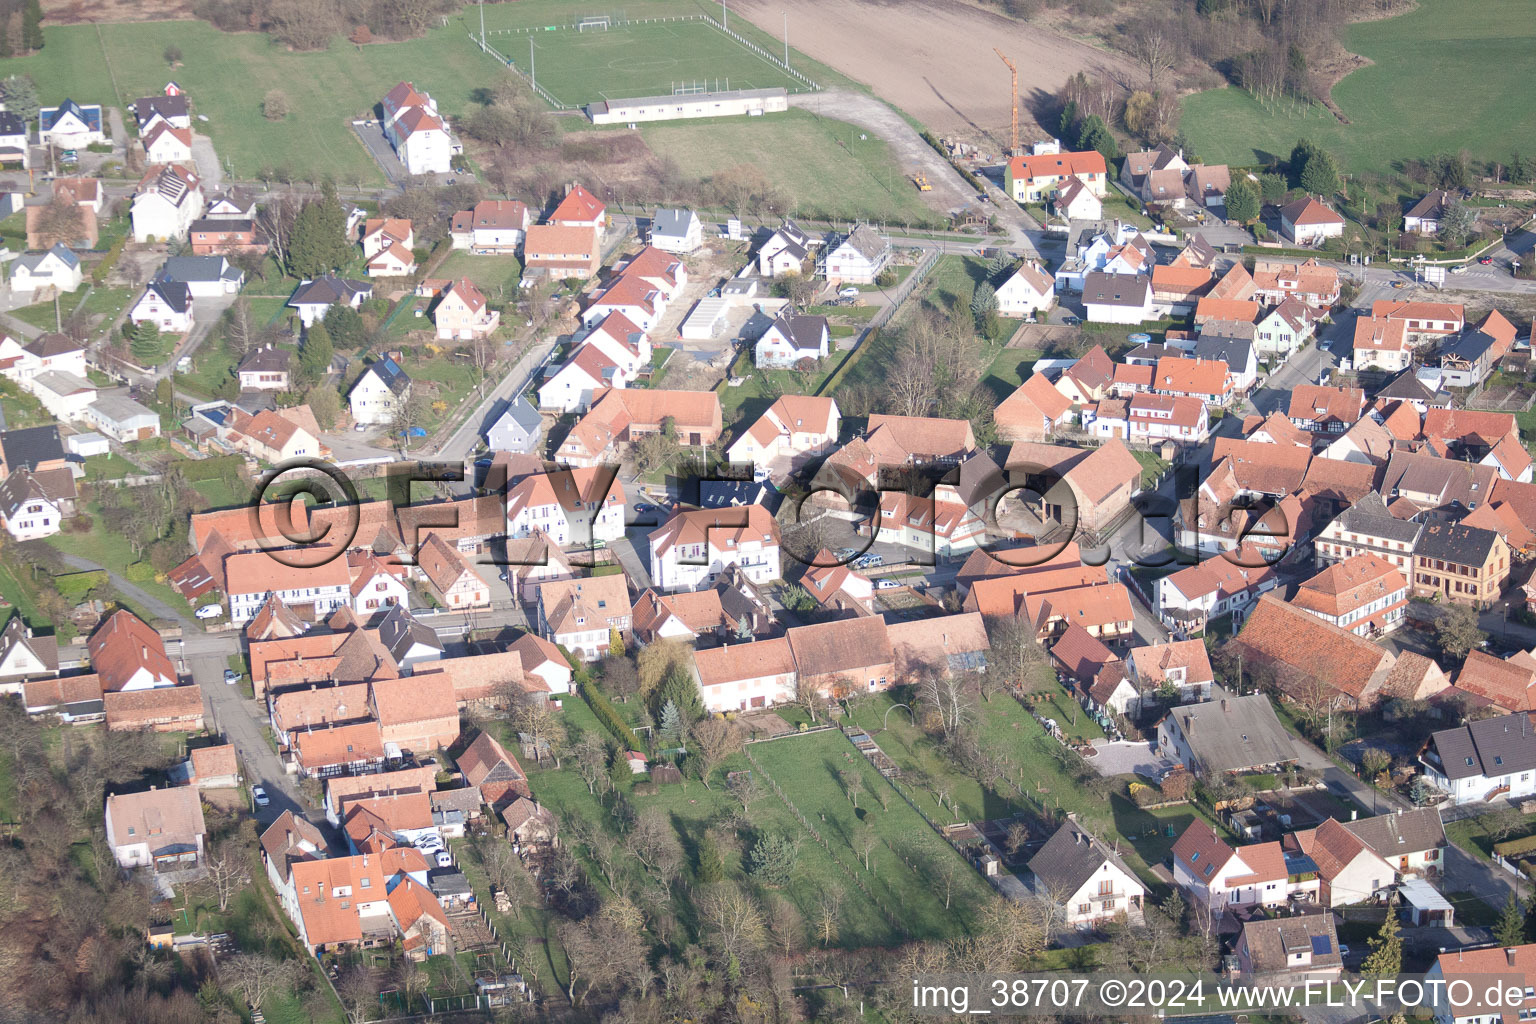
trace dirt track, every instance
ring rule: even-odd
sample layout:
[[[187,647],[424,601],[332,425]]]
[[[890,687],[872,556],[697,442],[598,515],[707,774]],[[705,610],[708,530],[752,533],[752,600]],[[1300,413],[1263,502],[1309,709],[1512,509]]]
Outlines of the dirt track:
[[[1052,94],[1076,71],[1128,71],[1120,58],[1042,28],[1030,25],[954,0],[737,0],[731,6],[774,37],[783,31],[782,11],[788,10],[790,45],[872,88],[879,95],[939,133],[953,132],[972,137],[985,133],[1000,150],[1005,145],[1010,113],[1008,98],[1009,72],[992,50],[995,45],[1018,64],[1021,102],[1021,135],[1025,144],[1044,133],[1032,128],[1031,105]]]

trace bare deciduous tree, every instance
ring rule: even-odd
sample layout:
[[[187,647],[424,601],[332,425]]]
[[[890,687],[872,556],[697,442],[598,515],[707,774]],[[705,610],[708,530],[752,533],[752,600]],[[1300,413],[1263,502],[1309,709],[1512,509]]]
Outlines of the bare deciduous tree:
[[[254,1009],[261,1010],[267,999],[276,991],[283,991],[292,987],[298,979],[297,961],[277,959],[264,954],[241,952],[230,958],[220,966],[220,973],[228,987],[239,993]]]

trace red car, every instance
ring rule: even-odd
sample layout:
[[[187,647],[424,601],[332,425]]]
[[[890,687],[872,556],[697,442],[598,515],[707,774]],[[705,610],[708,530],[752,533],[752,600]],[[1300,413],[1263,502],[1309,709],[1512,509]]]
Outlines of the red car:
[[[1478,260],[1479,264],[1484,265],[1491,265],[1493,262],[1493,258],[1485,256]]]

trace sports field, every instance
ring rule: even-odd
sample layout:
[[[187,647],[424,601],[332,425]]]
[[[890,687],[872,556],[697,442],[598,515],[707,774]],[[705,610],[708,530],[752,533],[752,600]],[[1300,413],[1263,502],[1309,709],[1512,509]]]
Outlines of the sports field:
[[[1466,150],[1475,158],[1508,158],[1512,152],[1536,153],[1536,119],[1530,116],[1529,84],[1536,73],[1536,3],[1526,0],[1423,0],[1414,11],[1396,18],[1353,25],[1344,36],[1347,48],[1375,62],[1345,77],[1333,90],[1333,99],[1352,123],[1345,125],[1319,105],[1264,109],[1245,91],[1229,88],[1197,93],[1185,100],[1182,129],[1203,161],[1248,166],[1287,154],[1298,138],[1307,136],[1336,154],[1347,171],[1390,170],[1398,161]]]
[[[487,42],[511,59],[523,73],[531,71],[538,84],[561,103],[574,107],[599,100],[673,94],[679,87],[697,91],[754,89],[782,87],[793,91],[807,86],[702,18],[670,18],[581,31],[574,28],[504,34],[488,34]]]

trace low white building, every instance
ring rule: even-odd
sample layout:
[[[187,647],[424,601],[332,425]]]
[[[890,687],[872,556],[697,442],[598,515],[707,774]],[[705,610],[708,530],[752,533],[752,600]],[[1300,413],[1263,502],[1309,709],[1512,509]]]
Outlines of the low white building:
[[[100,104],[80,104],[67,98],[60,106],[39,108],[39,142],[44,146],[54,146],[64,149],[81,150],[92,144],[103,144],[110,141],[106,133],[103,109]]]
[[[312,621],[320,621],[337,609],[352,606],[351,575],[346,558],[335,558],[314,566],[290,566],[279,563],[266,552],[254,551],[232,554],[225,559],[225,568],[231,621],[240,625],[253,618],[271,593],[286,606],[303,610]]]
[[[1024,261],[996,291],[999,315],[1009,317],[1029,317],[1050,309],[1055,303],[1055,280],[1033,261]]]
[[[696,213],[690,209],[659,208],[653,213],[650,244],[663,251],[678,254],[692,253],[703,245],[703,225]]]
[[[1308,196],[1282,207],[1280,211],[1281,228],[1286,237],[1303,246],[1319,244],[1327,238],[1342,236],[1345,224],[1344,218],[1319,201]]]
[[[1516,801],[1536,795],[1536,729],[1530,728],[1524,712],[1476,721],[1458,727],[1434,732],[1420,759],[1428,782],[1458,805],[1499,799]]]
[[[372,298],[373,286],[370,282],[341,278],[332,273],[318,278],[304,281],[297,287],[286,305],[297,310],[302,325],[307,328],[323,318],[332,305],[340,303],[356,309],[366,300]]]
[[[1088,322],[1099,323],[1138,324],[1153,318],[1152,288],[1150,278],[1141,275],[1093,272],[1086,274],[1083,284],[1083,301]]]
[[[192,296],[187,284],[157,278],[149,284],[130,310],[129,319],[134,323],[153,322],[163,333],[185,334],[191,330],[194,322],[194,313]]]
[[[11,287],[13,291],[34,292],[49,289],[62,293],[73,293],[83,284],[83,268],[77,255],[60,242],[47,251],[21,254],[13,263],[11,273]]]
[[[82,418],[95,430],[121,443],[145,440],[161,436],[161,423],[159,414],[125,395],[107,394],[99,396],[85,408]]]
[[[191,224],[201,216],[205,208],[205,199],[200,176],[190,167],[180,164],[151,166],[139,183],[131,205],[131,217],[135,242],[168,241],[187,237]]]
[[[24,468],[12,472],[0,485],[0,513],[7,531],[14,540],[23,541],[41,539],[60,532],[64,512],[49,495],[29,470]]]
[[[67,371],[44,371],[29,378],[25,385],[28,391],[35,396],[48,412],[60,420],[71,421],[83,419],[87,408],[96,398],[97,388],[86,378]]]
[[[451,172],[453,155],[462,148],[452,140],[449,122],[439,113],[435,100],[428,93],[417,91],[412,83],[401,81],[382,100],[382,126],[385,134],[408,174],[417,175]]]
[[[1138,922],[1142,916],[1145,888],[1136,875],[1111,847],[1069,818],[1031,859],[1029,865],[1035,895],[1053,905],[1067,926],[1077,930],[1091,930],[1121,919]]]
[[[738,436],[727,450],[727,458],[733,463],[750,463],[756,472],[765,472],[774,459],[804,457],[822,453],[832,448],[839,438],[840,412],[833,398],[793,395],[783,395],[750,426]]]
[[[840,284],[872,284],[890,262],[892,251],[890,244],[867,224],[860,224],[826,254],[823,274],[832,282]]]
[[[782,578],[778,526],[772,515],[759,504],[725,509],[699,509],[678,511],[661,527],[649,535],[652,583],[663,591],[692,590],[712,582],[728,566],[737,565],[751,582],[761,585]]]
[[[594,124],[626,124],[652,121],[729,116],[757,116],[788,110],[787,91],[782,87],[773,88],[691,93],[621,99],[607,99],[589,104],[583,109]]]
[[[363,372],[348,393],[348,401],[353,419],[359,424],[386,425],[393,422],[401,403],[407,399],[412,383],[405,371],[392,359],[386,356],[369,365]]]
[[[830,328],[826,317],[817,315],[788,315],[781,313],[759,339],[754,347],[754,362],[760,368],[792,368],[805,359],[816,361],[826,357],[830,350]]]

